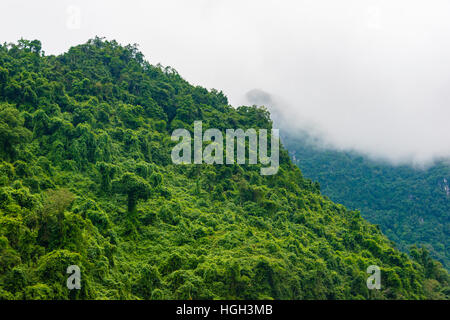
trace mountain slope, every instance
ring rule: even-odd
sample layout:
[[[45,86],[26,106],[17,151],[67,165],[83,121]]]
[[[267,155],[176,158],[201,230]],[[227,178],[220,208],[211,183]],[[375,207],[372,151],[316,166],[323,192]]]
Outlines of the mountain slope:
[[[292,136],[285,136],[283,140],[290,152],[295,162],[307,177],[318,181],[321,185],[322,192],[333,200],[355,210],[360,210],[363,216],[371,222],[379,225],[384,233],[397,244],[400,249],[407,252],[409,247],[415,244],[427,247],[432,255],[444,264],[448,270],[450,261],[450,191],[449,187],[450,175],[450,165],[446,162],[442,161],[426,169],[416,169],[409,166],[395,166],[385,163],[372,160],[362,155],[352,152],[344,152],[320,148],[311,143],[309,137],[300,135]]]
[[[149,65],[135,46],[124,46],[96,38],[59,56],[43,56],[40,41],[22,41],[0,47],[0,160],[0,297],[7,299],[270,299],[395,299],[448,298],[448,273],[423,250],[414,250],[412,259],[396,250],[378,228],[362,219],[358,214],[321,196],[318,184],[302,177],[300,170],[291,162],[285,149],[280,149],[280,170],[275,176],[260,176],[259,165],[173,165],[169,156],[173,145],[170,136],[174,129],[187,127],[192,133],[194,120],[203,120],[203,128],[271,128],[272,124],[266,109],[253,107],[231,108],[222,92],[191,86],[172,69]],[[81,268],[82,285],[80,291],[66,289],[66,268],[77,264]],[[368,290],[366,268],[378,264],[382,273],[382,290]]]

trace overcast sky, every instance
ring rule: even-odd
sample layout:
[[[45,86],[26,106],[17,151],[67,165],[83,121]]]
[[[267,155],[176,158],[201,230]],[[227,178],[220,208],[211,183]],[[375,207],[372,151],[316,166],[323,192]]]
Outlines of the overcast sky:
[[[421,1],[413,0],[327,0],[267,1],[199,0],[129,1],[93,0],[86,1],[42,0],[38,1],[2,0],[0,4],[0,42],[16,41],[21,38],[41,40],[46,54],[58,54],[97,35],[117,40],[123,44],[136,43],[151,63],[160,63],[174,67],[185,78],[192,83],[223,90],[233,105],[247,104],[246,93],[255,88],[270,94],[292,128],[309,128],[322,136],[324,140],[338,148],[359,150],[368,154],[398,162],[428,163],[437,157],[450,157],[450,0]]]

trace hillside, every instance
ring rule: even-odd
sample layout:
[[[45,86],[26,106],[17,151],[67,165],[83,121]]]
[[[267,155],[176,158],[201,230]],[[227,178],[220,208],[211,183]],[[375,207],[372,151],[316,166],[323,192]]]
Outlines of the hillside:
[[[0,46],[0,260],[0,298],[9,299],[399,299],[449,298],[448,273],[421,248],[410,252],[413,259],[395,249],[378,228],[362,219],[359,213],[334,203],[321,195],[318,184],[304,178],[298,168],[291,162],[285,149],[280,149],[280,168],[275,176],[260,176],[260,165],[173,165],[170,156],[174,143],[170,139],[173,129],[186,128],[192,132],[194,120],[203,120],[203,128],[272,128],[269,114],[264,108],[250,107],[231,108],[222,92],[191,86],[174,69],[150,65],[135,46],[126,46],[96,38],[59,56],[44,56],[40,41],[26,41]],[[66,268],[77,264],[81,269],[82,285],[79,291],[66,289]],[[382,273],[382,290],[368,290],[366,268],[378,264]]]
[[[449,187],[450,179],[450,165],[446,161],[441,161],[428,168],[414,168],[410,166],[396,166],[381,162],[372,160],[365,156],[354,152],[339,151],[317,147],[310,143],[310,139],[306,136],[297,135],[284,137],[283,141],[289,150],[291,155],[306,177],[310,178],[320,183],[322,192],[333,200],[355,210],[360,210],[363,217],[372,223],[380,225],[383,232],[402,250],[407,252],[410,246],[415,244],[427,247],[433,257],[441,261],[446,268],[450,269],[450,191]]]

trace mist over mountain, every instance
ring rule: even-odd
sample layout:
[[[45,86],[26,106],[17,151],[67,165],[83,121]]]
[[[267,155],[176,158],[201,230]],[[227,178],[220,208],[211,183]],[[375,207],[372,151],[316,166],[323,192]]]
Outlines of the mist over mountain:
[[[442,136],[435,144],[426,145],[424,141],[414,141],[412,135],[407,144],[397,144],[405,133],[395,130],[399,135],[386,137],[385,141],[377,141],[381,136],[374,132],[367,140],[364,130],[360,130],[358,122],[345,126],[337,119],[325,128],[320,122],[308,118],[302,113],[300,105],[297,109],[292,108],[284,99],[260,89],[252,89],[245,94],[245,103],[266,106],[271,113],[271,117],[278,129],[292,136],[298,135],[317,148],[332,150],[357,152],[377,162],[395,165],[408,165],[416,169],[426,169],[440,162],[450,162],[450,148],[440,145],[440,141],[447,140],[447,135],[441,132]],[[447,126],[444,122],[440,128],[438,123],[435,132],[444,130]],[[344,130],[349,131],[344,135],[340,135]]]
[[[336,145],[322,132],[318,131],[316,126],[300,118],[291,118],[280,105],[286,103],[279,98],[259,89],[253,89],[246,94],[247,101],[251,104],[268,106],[275,127],[280,128],[282,142],[289,151],[292,160],[302,171],[305,176],[320,183],[322,193],[337,202],[361,211],[362,216],[371,222],[380,225],[384,233],[404,251],[408,253],[410,245],[417,244],[426,246],[435,258],[439,259],[446,267],[450,268],[450,247],[448,242],[450,237],[450,186],[450,159],[435,159],[431,162],[414,162],[410,159],[399,160],[391,157],[383,157],[378,153],[365,153],[358,148],[352,148]]]
[[[0,11],[5,13],[0,21],[4,41],[15,41],[23,37],[29,39],[39,38],[44,42],[47,53],[58,54],[88,38],[101,35],[127,43],[139,43],[141,51],[155,63],[170,64],[194,84],[210,88],[221,88],[235,107],[246,103],[245,94],[254,88],[265,90],[284,101],[279,106],[294,129],[312,128],[328,143],[339,149],[352,149],[396,163],[409,163],[428,166],[435,159],[450,156],[450,107],[450,21],[448,17],[450,2],[443,0],[436,0],[429,3],[417,0],[349,0],[337,1],[329,0],[283,1],[282,5],[273,0],[227,1],[134,1],[122,6],[120,1],[52,1],[48,0],[37,3],[21,0],[5,0],[0,3]]]

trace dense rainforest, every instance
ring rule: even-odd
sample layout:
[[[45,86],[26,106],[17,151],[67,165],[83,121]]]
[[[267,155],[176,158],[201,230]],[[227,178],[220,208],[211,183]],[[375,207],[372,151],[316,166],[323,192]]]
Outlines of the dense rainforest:
[[[450,266],[450,167],[449,161],[442,160],[427,168],[416,168],[406,165],[395,165],[371,159],[356,152],[335,150],[328,148],[323,148],[312,142],[312,138],[305,133],[294,135],[285,132],[283,141],[288,149],[294,162],[298,165],[305,176],[319,182],[324,195],[329,196],[331,200],[341,203],[349,208],[361,211],[362,216],[372,223],[379,225],[388,238],[394,241],[400,249],[407,252],[410,246],[416,244],[426,247],[433,257],[437,259],[449,270]]]
[[[303,177],[285,149],[280,148],[280,168],[276,175],[260,176],[260,165],[176,165],[171,162],[172,131],[180,127],[193,131],[193,120],[203,120],[203,128],[244,128],[270,129],[272,125],[268,111],[260,106],[232,108],[222,92],[191,85],[172,68],[149,64],[135,46],[121,46],[116,42],[95,38],[58,56],[44,55],[39,41],[20,40],[17,44],[0,45],[0,226],[0,298],[7,299],[449,299],[449,276],[439,262],[432,259],[426,249],[413,247],[409,256],[395,249],[378,227],[365,221],[358,211],[353,211],[322,196],[319,184]],[[371,264],[381,267],[381,290],[369,290],[366,285],[367,269]],[[75,264],[81,268],[81,289],[68,290],[66,268]]]

